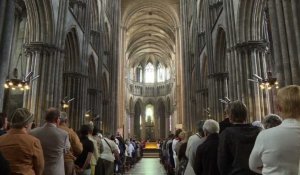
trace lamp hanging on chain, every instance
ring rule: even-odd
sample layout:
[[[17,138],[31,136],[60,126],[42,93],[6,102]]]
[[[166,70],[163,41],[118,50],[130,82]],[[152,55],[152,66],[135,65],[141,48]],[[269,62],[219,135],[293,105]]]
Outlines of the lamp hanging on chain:
[[[30,78],[33,76],[33,72],[32,71],[27,74],[24,78],[25,79],[19,79],[18,76],[18,71],[17,67],[19,63],[20,59],[22,63],[22,53],[20,53],[20,54],[17,61],[15,68],[13,70],[13,78],[9,79],[9,78],[7,79],[4,85],[5,89],[18,90],[25,91],[30,89],[30,81],[32,81],[38,78],[40,76],[38,75],[33,78]],[[22,64],[21,66],[21,75],[22,73]]]

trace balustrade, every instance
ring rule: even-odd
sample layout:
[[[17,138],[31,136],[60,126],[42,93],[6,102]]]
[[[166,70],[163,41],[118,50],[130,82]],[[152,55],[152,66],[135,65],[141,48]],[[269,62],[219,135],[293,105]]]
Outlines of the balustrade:
[[[142,83],[130,80],[126,83],[128,84],[128,89],[131,94],[137,96],[153,97],[160,96],[164,96],[170,94],[173,84],[171,81],[167,81],[159,83]]]

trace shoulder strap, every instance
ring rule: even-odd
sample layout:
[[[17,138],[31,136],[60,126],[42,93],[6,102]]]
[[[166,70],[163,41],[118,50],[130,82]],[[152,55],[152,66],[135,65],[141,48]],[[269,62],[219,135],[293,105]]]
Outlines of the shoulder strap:
[[[113,151],[110,145],[104,137],[104,141],[107,143],[111,150],[112,153]]]
[[[198,133],[194,134],[196,135],[201,139],[202,138]]]

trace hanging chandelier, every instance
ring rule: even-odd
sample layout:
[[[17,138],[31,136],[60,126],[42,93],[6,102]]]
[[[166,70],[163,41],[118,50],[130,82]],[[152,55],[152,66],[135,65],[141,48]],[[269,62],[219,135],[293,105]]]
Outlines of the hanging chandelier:
[[[34,72],[30,72],[26,75],[25,79],[18,79],[18,69],[16,68],[15,67],[13,73],[15,78],[7,79],[4,85],[5,90],[6,89],[17,90],[25,91],[30,89],[30,81],[32,81],[38,78],[39,76],[39,75],[33,78],[34,79],[29,79],[32,77],[33,73]]]
[[[13,70],[13,78],[7,78],[7,79],[4,84],[4,88],[7,89],[13,90],[14,91],[16,90],[25,91],[30,89],[30,81],[32,81],[38,78],[40,76],[38,75],[33,78],[32,79],[33,73],[32,71],[28,73],[25,77],[23,76],[22,65],[22,53],[20,53],[17,60],[15,68]],[[17,68],[20,61],[21,61],[21,77],[24,77],[24,79],[21,78],[20,80],[18,77],[18,70]]]
[[[65,109],[69,108],[70,104],[70,101],[71,103],[74,99],[75,101],[75,98],[68,99],[67,95],[66,98],[65,96],[63,100],[61,100],[61,102],[62,108]]]
[[[279,84],[276,77],[273,77],[271,72],[267,72],[267,78],[263,78],[257,75],[258,74],[253,74],[253,77],[257,79],[247,79],[250,81],[258,83],[261,89],[264,90],[271,90],[274,86],[277,90],[279,88]]]

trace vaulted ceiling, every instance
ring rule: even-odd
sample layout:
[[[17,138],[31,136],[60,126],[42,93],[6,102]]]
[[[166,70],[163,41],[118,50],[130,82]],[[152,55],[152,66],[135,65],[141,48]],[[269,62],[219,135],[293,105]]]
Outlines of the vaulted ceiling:
[[[133,0],[124,0],[125,5],[123,15],[123,22],[125,29],[124,40],[125,38],[125,51],[128,61],[128,65],[135,65],[143,61],[147,61],[151,58],[159,61],[170,67],[171,61],[175,54],[176,38],[176,31],[178,24],[178,16],[171,3],[169,2],[176,2],[173,0],[167,0],[163,2],[159,1],[139,0],[141,1]],[[131,5],[126,6],[126,2]],[[132,3],[135,1],[136,3]]]

